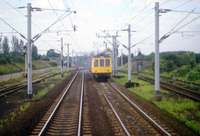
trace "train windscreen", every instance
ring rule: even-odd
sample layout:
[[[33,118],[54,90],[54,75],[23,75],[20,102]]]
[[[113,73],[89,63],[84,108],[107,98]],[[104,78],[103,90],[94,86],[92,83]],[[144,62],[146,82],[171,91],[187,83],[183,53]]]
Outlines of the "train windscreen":
[[[100,59],[100,67],[104,67],[104,59]]]
[[[98,67],[98,59],[95,59],[94,62],[94,67]]]
[[[106,59],[106,67],[110,67],[110,60],[108,59]]]

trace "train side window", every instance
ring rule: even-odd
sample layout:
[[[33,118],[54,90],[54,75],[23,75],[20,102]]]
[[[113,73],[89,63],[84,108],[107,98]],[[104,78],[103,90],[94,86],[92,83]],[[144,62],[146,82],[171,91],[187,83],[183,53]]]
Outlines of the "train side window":
[[[100,59],[100,67],[104,67],[104,59]]]
[[[106,67],[110,67],[110,60],[108,59],[106,59]]]
[[[94,67],[98,67],[98,59],[95,59],[94,62]]]

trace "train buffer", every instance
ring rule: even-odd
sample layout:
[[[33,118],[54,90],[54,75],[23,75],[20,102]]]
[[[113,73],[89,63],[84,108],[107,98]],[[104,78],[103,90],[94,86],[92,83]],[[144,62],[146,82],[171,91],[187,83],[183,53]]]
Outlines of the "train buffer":
[[[124,78],[126,76],[121,76],[120,76],[115,75],[111,77],[115,78]]]

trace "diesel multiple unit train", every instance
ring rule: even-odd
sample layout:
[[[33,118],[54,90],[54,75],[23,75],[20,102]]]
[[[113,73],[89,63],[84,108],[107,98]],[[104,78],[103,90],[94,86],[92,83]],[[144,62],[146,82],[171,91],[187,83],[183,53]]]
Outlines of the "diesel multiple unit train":
[[[103,54],[98,54],[100,55],[97,55],[92,58],[91,67],[91,72],[97,81],[101,81],[106,82],[112,72],[112,61],[111,57]]]

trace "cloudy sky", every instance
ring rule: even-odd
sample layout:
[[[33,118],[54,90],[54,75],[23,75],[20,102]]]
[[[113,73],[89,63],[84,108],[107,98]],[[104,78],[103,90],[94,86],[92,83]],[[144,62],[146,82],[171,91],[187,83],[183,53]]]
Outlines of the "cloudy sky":
[[[46,54],[47,50],[52,49],[60,50],[60,40],[63,36],[64,44],[70,43],[70,54],[73,50],[78,53],[89,51],[89,52],[93,51],[96,53],[105,49],[104,41],[107,41],[108,48],[112,48],[112,38],[103,39],[105,38],[99,38],[95,35],[105,36],[108,32],[111,36],[117,33],[119,37],[116,39],[122,44],[127,45],[128,37],[127,31],[119,31],[127,28],[129,23],[131,25],[131,29],[137,32],[132,32],[131,43],[133,45],[137,45],[132,48],[132,52],[136,55],[139,50],[146,55],[155,51],[154,43],[155,19],[154,13],[155,2],[159,2],[160,9],[169,9],[173,11],[165,13],[160,13],[160,38],[166,35],[171,34],[168,38],[162,41],[160,45],[160,52],[171,51],[192,51],[196,53],[200,53],[200,0],[0,0],[0,18],[6,22],[0,21],[0,32],[2,36],[8,36],[10,41],[12,34],[22,39],[19,34],[15,33],[16,29],[22,35],[27,36],[27,19],[26,17],[27,11],[26,7],[27,3],[31,3],[33,8],[42,8],[42,11],[36,11],[32,12],[32,37],[42,32],[49,27],[49,29],[34,43],[37,47],[40,54]],[[123,46],[119,45],[119,54],[122,50],[127,55],[127,51]],[[52,26],[51,26],[59,17],[65,17]],[[73,26],[76,25],[77,32],[73,32]],[[65,53],[67,52],[67,48],[65,45],[64,48]],[[73,11],[77,11],[75,15]],[[25,7],[19,9],[18,7]]]

